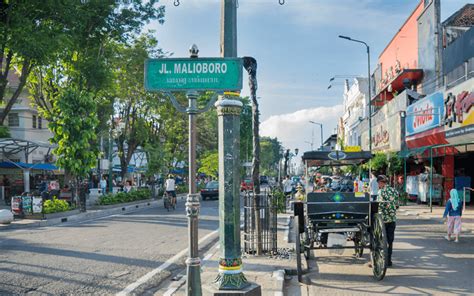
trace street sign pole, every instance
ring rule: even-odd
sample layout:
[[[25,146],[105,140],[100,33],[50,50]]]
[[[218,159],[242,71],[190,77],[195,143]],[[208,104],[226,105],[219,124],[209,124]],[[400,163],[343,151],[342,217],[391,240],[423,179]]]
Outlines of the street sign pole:
[[[149,91],[161,92],[169,98],[175,108],[180,112],[189,114],[189,192],[186,202],[186,214],[188,218],[188,236],[189,240],[188,257],[186,261],[187,271],[186,294],[190,296],[198,296],[202,295],[201,279],[200,275],[201,269],[201,263],[198,250],[198,218],[200,210],[200,204],[196,181],[196,119],[197,115],[210,109],[214,104],[219,94],[227,90],[235,91],[242,89],[242,60],[238,58],[198,58],[198,47],[194,44],[190,50],[191,58],[182,59],[148,59],[145,63],[145,89]],[[239,142],[239,117],[224,120],[226,126],[231,123],[228,133],[225,137],[230,137],[232,141],[226,141],[226,151],[230,151],[231,155],[235,155],[235,160],[230,163],[237,171],[240,166],[238,140]],[[241,101],[232,101],[228,103],[216,104],[218,108],[218,114],[239,113],[242,105]],[[204,108],[199,109],[197,105],[198,91],[205,91],[210,90],[216,92]],[[188,107],[182,107],[170,91],[186,91],[186,96],[188,100]],[[239,181],[233,183],[232,193],[237,189],[236,202],[233,209],[240,210],[239,187]],[[239,231],[238,250],[238,258],[240,258],[240,232],[239,223],[240,215],[236,214],[235,228]],[[227,185],[220,181],[220,190],[227,190]],[[220,176],[220,180],[227,179],[223,172]],[[219,158],[225,157],[220,148]],[[235,149],[237,153],[232,154]],[[227,168],[232,171],[232,167]],[[227,158],[229,154],[225,154]]]

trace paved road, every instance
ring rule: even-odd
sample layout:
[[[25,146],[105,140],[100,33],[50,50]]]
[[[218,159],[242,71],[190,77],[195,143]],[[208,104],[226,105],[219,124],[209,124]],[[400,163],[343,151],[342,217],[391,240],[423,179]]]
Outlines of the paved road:
[[[312,269],[305,277],[308,285],[301,285],[293,278],[287,289],[287,295],[412,295],[474,295],[474,236],[471,232],[463,236],[458,244],[446,241],[443,237],[445,233],[445,226],[438,221],[427,219],[421,219],[414,216],[403,216],[398,219],[393,256],[394,267],[388,269],[385,279],[379,282],[372,279],[372,271],[367,264],[369,255],[364,255],[364,259],[357,259],[352,256],[353,251],[347,249],[341,257],[326,250],[316,250],[317,259],[310,262]]]
[[[73,223],[58,226],[24,230],[4,231],[0,234],[0,295],[82,295],[86,294],[103,295],[114,295],[146,274],[158,267],[181,251],[187,248],[187,221],[184,208],[184,200],[180,200],[176,212],[167,212],[162,207],[142,210],[129,214],[112,216],[79,224]],[[202,201],[199,229],[199,238],[204,237],[218,228],[217,201]],[[169,274],[184,268],[184,258],[157,274],[132,293],[139,295],[153,293]]]

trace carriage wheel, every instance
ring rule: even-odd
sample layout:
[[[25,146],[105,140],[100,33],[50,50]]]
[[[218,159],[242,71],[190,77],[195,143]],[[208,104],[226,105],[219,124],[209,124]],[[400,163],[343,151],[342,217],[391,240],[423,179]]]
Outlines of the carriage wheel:
[[[386,272],[388,259],[387,258],[388,254],[387,239],[385,225],[382,218],[380,214],[375,214],[374,217],[371,232],[371,255],[373,274],[375,279],[379,281],[383,279]]]
[[[298,281],[302,283],[302,271],[301,252],[301,239],[299,231],[299,221],[298,216],[295,216],[295,220],[294,218],[295,224],[295,249],[297,265],[297,271]]]
[[[354,237],[353,239],[355,247],[355,254],[356,258],[360,258],[363,256],[364,248],[363,244],[362,243],[362,232],[357,232]]]

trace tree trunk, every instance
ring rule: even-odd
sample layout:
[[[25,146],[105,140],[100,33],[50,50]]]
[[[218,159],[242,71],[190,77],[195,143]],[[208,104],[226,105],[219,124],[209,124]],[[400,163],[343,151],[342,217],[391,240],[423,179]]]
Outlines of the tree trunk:
[[[257,89],[257,80],[256,75],[257,67],[257,63],[255,59],[251,57],[244,57],[243,60],[244,67],[247,71],[249,75],[249,86],[252,103],[253,147],[252,172],[252,180],[254,184],[254,195],[253,204],[255,221],[256,225],[255,225],[257,236],[257,247],[256,254],[261,255],[263,250],[262,237],[262,231],[260,215],[260,164],[260,149],[259,126],[259,111],[256,93]]]
[[[4,122],[8,114],[16,102],[22,91],[26,83],[27,78],[30,72],[31,72],[32,66],[29,60],[25,60],[22,66],[21,75],[19,79],[19,84],[17,88],[10,99],[7,103],[3,111],[0,115],[0,125],[4,125]]]

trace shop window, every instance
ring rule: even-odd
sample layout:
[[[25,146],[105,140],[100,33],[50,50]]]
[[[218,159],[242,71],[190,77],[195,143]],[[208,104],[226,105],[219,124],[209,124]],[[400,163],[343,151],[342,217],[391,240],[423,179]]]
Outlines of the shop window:
[[[8,116],[8,126],[13,127],[18,127],[19,125],[19,114],[17,113],[10,113]]]
[[[34,130],[37,126],[37,117],[38,116],[34,115],[32,117],[32,128],[34,128]]]
[[[42,117],[38,116],[38,129],[42,129]]]

